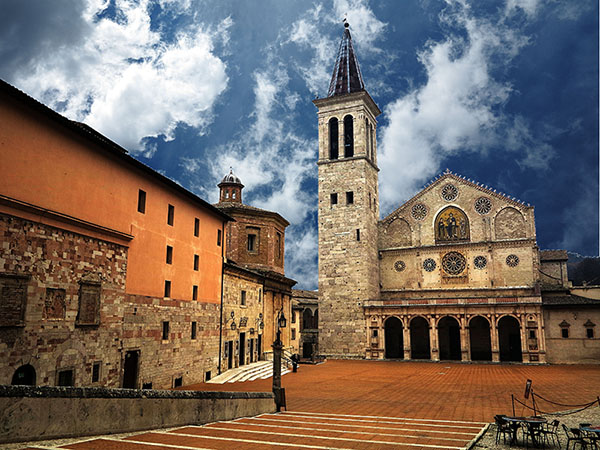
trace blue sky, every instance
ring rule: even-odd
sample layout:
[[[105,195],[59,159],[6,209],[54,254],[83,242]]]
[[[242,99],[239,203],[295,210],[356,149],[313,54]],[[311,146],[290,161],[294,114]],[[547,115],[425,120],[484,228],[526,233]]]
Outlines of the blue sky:
[[[213,203],[218,198],[216,185],[232,166],[245,185],[245,203],[277,211],[291,222],[286,234],[286,273],[307,290],[317,286],[317,165],[317,121],[313,98],[326,95],[344,20],[347,16],[367,90],[383,111],[378,124],[381,218],[415,194],[423,185],[446,168],[534,205],[539,248],[561,248],[587,255],[599,255],[598,94],[598,2],[590,0],[511,0],[482,2],[474,0],[333,0],[329,1],[235,0],[107,0],[3,0],[0,21],[0,77],[71,119],[83,121],[129,150],[137,158]]]

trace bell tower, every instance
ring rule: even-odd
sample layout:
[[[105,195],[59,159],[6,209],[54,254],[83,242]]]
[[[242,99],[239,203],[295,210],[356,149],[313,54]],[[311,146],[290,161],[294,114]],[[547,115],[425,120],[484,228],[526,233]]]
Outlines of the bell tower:
[[[350,34],[349,26],[346,22],[344,32],[340,45],[327,97],[312,101],[318,109],[318,137],[319,141],[318,174],[318,255],[319,259],[318,280],[320,302],[319,309],[319,353],[324,356],[344,358],[364,358],[368,344],[367,330],[363,308],[364,301],[379,298],[379,275],[377,247],[377,224],[379,216],[377,155],[376,148],[376,118],[381,112],[366,90]]]

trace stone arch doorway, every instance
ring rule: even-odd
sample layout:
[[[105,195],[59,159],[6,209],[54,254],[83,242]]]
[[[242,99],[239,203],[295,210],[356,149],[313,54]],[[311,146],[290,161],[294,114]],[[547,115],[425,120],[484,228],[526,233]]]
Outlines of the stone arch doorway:
[[[429,329],[429,324],[425,318],[419,316],[412,319],[410,323],[411,354],[411,359],[431,359]]]
[[[460,331],[460,326],[458,322],[455,318],[448,316],[444,316],[438,323],[438,338],[439,354],[440,360],[455,360],[460,361],[462,358],[461,352]]]
[[[522,359],[520,325],[518,320],[511,316],[503,316],[498,322],[499,347],[500,353],[500,361],[522,362]]]
[[[490,326],[489,321],[485,318],[481,316],[475,316],[470,320],[469,325],[471,359],[471,361],[491,361],[492,359],[491,341]]]
[[[11,383],[13,385],[27,385],[36,386],[36,373],[34,367],[28,364],[21,366],[14,372]]]
[[[384,326],[385,328],[385,358],[392,359],[404,359],[403,327],[402,322],[396,317],[389,317],[385,322]]]

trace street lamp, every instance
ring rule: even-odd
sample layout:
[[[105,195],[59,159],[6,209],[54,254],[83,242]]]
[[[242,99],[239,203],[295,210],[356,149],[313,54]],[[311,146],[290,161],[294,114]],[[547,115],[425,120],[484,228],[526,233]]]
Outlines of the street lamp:
[[[281,339],[281,328],[285,328],[287,322],[283,310],[283,305],[277,316],[277,329],[276,338],[272,346],[273,350],[273,392],[275,396],[275,400],[277,409],[277,412],[280,412],[283,402],[283,398],[281,384],[281,357],[283,346]]]

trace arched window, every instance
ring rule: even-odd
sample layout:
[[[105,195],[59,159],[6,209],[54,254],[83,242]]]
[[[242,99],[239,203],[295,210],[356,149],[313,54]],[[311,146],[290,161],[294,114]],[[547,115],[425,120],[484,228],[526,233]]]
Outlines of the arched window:
[[[14,385],[29,385],[36,386],[36,372],[32,365],[27,364],[20,367],[14,372],[11,384]]]
[[[329,155],[330,159],[338,159],[339,155],[338,140],[338,118],[331,118],[329,122]]]
[[[350,157],[354,156],[354,150],[353,127],[353,118],[351,115],[347,115],[344,119],[344,157]]]

